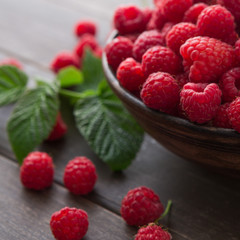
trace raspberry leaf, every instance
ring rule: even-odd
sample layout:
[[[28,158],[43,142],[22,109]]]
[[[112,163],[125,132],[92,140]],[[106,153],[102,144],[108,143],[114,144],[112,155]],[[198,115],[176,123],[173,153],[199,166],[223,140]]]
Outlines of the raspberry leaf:
[[[0,106],[6,105],[16,101],[24,92],[26,88],[28,78],[27,78],[26,74],[14,66],[7,65],[5,66],[1,66],[0,69]]]
[[[27,90],[23,96],[19,100],[11,115],[7,125],[7,130],[9,139],[13,150],[20,164],[25,156],[26,157],[28,153],[34,150],[41,142],[47,138],[51,131],[55,123],[57,114],[59,107],[58,92],[58,88],[56,84],[51,85],[40,81],[35,89]]]
[[[99,84],[98,93],[96,96],[91,96],[78,100],[75,106],[74,113],[77,126],[80,132],[88,142],[97,155],[114,170],[122,170],[129,166],[139,149],[143,139],[143,131],[123,106],[118,98],[113,94],[105,79]]]

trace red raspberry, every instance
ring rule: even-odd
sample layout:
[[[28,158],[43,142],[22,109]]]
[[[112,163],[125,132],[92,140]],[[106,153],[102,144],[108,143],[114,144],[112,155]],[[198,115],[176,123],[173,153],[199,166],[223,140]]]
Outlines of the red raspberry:
[[[142,10],[144,17],[145,26],[147,26],[147,25],[151,18],[153,13],[153,10],[147,7]]]
[[[200,35],[215,38],[221,40],[225,42],[228,35],[233,33],[235,28],[234,18],[230,12],[225,8],[219,5],[212,5],[214,6],[209,6],[202,11],[198,18],[197,25],[199,32]]]
[[[118,67],[120,63],[124,60],[129,57],[132,57],[132,51],[133,45],[132,41],[127,38],[123,37],[118,37],[114,39],[114,40],[107,44],[107,45],[105,48],[106,55],[108,62],[108,64],[114,69],[112,70],[117,70]]]
[[[12,58],[7,58],[9,59],[5,59],[1,61],[0,62],[0,66],[7,65],[11,65],[16,67],[21,70],[22,68],[23,70],[23,67],[21,63],[16,59]]]
[[[89,49],[93,51],[97,49],[98,48],[98,44],[94,36],[90,34],[84,34],[79,41],[74,50],[75,54],[81,59],[83,56],[85,49],[89,48]]]
[[[88,158],[84,157],[75,157],[73,160],[69,161],[69,162],[66,167],[64,173],[64,183],[66,187],[71,192],[74,194],[79,195],[84,195],[90,193],[93,189],[96,182],[97,178],[96,170],[94,165]]]
[[[219,106],[219,108],[217,110],[216,115],[213,120],[213,126],[223,128],[232,128],[231,125],[230,120],[229,122],[228,114],[230,103],[226,103],[224,104]]]
[[[171,234],[166,231],[165,231],[159,226],[153,223],[146,226],[145,226],[139,229],[135,237],[135,240],[171,240],[172,238]]]
[[[190,23],[181,23],[174,25],[168,33],[166,37],[166,42],[167,46],[171,49],[176,53],[179,54],[179,50],[182,44],[184,44],[186,40],[192,37],[194,37],[198,35],[198,31],[196,26],[194,24]]]
[[[154,221],[160,217],[164,210],[162,203],[161,203],[159,198],[154,192],[154,191],[144,186],[143,186],[130,190],[124,198],[123,197],[121,208],[121,214],[124,219],[129,225],[140,226],[147,224],[153,221]]]
[[[153,18],[152,16],[154,24],[153,26],[160,31],[164,25],[167,21],[167,19],[163,13],[162,8],[160,8],[160,7],[156,9],[153,13]]]
[[[47,153],[41,152],[30,152],[24,160],[22,165],[20,169],[20,178],[23,185],[27,188],[37,190],[41,190],[50,186],[53,182],[54,168],[53,164],[52,159]]]
[[[142,67],[143,71],[146,76],[150,75],[152,73],[160,71],[165,72],[167,72],[171,74],[175,74],[179,72],[181,69],[181,59],[170,49],[166,47],[160,46],[156,46],[151,48],[146,51],[142,58]]]
[[[213,83],[209,84],[199,83],[188,83],[186,84],[185,84],[180,94],[180,102],[181,106],[189,120],[200,124],[205,123],[211,120],[216,114],[217,110],[220,105],[221,101],[221,91],[218,86],[217,84]]]
[[[85,21],[81,21],[76,24],[74,30],[76,36],[79,37],[80,37],[85,34],[90,34],[94,36],[95,36],[96,32],[96,28],[97,28],[95,23],[89,20],[83,20]]]
[[[189,77],[192,82],[200,82],[204,83],[216,82],[221,75],[228,70],[232,68],[234,61],[234,52],[233,47],[229,45],[216,39],[207,37],[195,37],[187,40],[180,48],[180,52],[184,60],[183,63],[185,71],[189,72]]]
[[[163,112],[170,113],[170,114],[176,110],[177,106],[179,103],[179,93],[180,89],[177,82],[176,81],[170,74],[161,72],[157,72],[150,75],[145,82],[141,91],[141,98],[145,105],[151,108],[159,110]]]
[[[167,20],[174,22],[178,22],[182,21],[184,14],[193,4],[193,1],[191,0],[162,0],[162,7],[164,16],[168,19]]]
[[[235,46],[235,53],[236,65],[239,66],[240,66],[240,39],[236,41]]]
[[[208,7],[208,5],[203,3],[197,3],[199,4],[195,4],[186,11],[184,15],[183,20],[185,22],[190,22],[194,24],[198,23],[197,22],[198,17],[203,10],[204,9],[207,7]]]
[[[154,46],[160,45],[164,45],[164,41],[163,37],[159,32],[155,30],[150,30],[152,31],[146,31],[141,34],[134,43],[133,48],[133,55],[136,60],[140,62],[141,62],[142,58],[142,55],[150,48]]]
[[[113,19],[115,28],[117,29],[120,34],[127,34],[131,33],[140,32],[144,30],[146,26],[145,17],[143,13],[137,6],[132,5],[129,5],[125,6],[121,6],[115,11]]]
[[[120,83],[123,87],[131,92],[136,92],[140,91],[141,88],[143,83],[144,83],[145,79],[144,75],[142,71],[141,64],[136,62],[133,58],[128,58],[125,60],[119,65],[116,76]]]
[[[67,127],[63,120],[62,121],[61,115],[59,112],[57,116],[56,122],[50,134],[47,139],[48,141],[52,141],[57,140],[63,137],[65,134],[67,130]]]
[[[140,33],[133,33],[135,34],[130,34],[124,35],[121,37],[125,37],[132,41],[133,44],[137,39],[139,37]]]
[[[238,132],[240,133],[240,97],[238,97],[230,104],[228,112],[228,116],[232,127]]]
[[[183,73],[176,75],[175,78],[180,88],[181,90],[185,84],[189,82],[188,74],[186,73]]]
[[[69,52],[62,52],[58,54],[57,55],[53,60],[50,65],[50,69],[51,68],[53,72],[58,73],[58,71],[62,69],[63,68],[70,66],[76,66],[74,67],[79,68],[80,66],[80,61],[77,56]]]
[[[80,240],[86,235],[88,228],[89,223],[88,220],[88,216],[87,214],[84,210],[73,208],[66,207],[52,214],[50,222],[50,227],[55,239],[60,240]]]
[[[166,22],[168,23],[165,23],[161,31],[161,33],[164,39],[165,40],[168,33],[175,24],[171,22]]]
[[[163,0],[154,0],[154,5],[157,7],[161,7],[162,1]]]

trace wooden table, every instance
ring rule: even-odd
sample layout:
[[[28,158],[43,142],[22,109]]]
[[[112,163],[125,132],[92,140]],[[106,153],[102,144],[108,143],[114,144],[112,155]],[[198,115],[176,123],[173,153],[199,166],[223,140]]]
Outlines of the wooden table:
[[[90,223],[89,231],[84,239],[101,240],[131,240],[138,229],[126,225],[119,213],[121,201],[128,190],[141,185],[145,185],[155,190],[159,195],[165,206],[168,199],[172,199],[173,205],[170,215],[160,223],[169,228],[174,240],[240,240],[240,181],[229,177],[223,176],[196,164],[177,157],[165,149],[147,135],[141,149],[132,165],[126,170],[120,173],[114,173],[95,155],[75,128],[70,111],[62,106],[64,112],[63,116],[69,127],[68,135],[62,140],[55,143],[41,145],[40,150],[49,152],[54,158],[56,169],[55,180],[52,187],[42,192],[35,192],[27,190],[21,186],[19,179],[19,167],[8,142],[6,132],[6,122],[12,110],[12,106],[0,108],[0,236],[0,240],[31,239],[53,239],[49,226],[49,221],[52,213],[66,206],[82,208],[88,212]],[[111,20],[112,14],[117,5],[129,2],[125,0],[88,0],[0,0],[0,59],[7,57],[15,57],[22,62],[27,73],[31,76],[39,76],[50,79],[53,77],[48,68],[50,62],[56,53],[64,49],[72,50],[77,41],[72,33],[73,27],[77,20],[89,17],[97,22],[99,26],[98,39],[103,46],[111,26]],[[92,159],[96,166],[99,178],[94,191],[86,197],[76,197],[69,193],[63,185],[62,180],[64,167],[69,160],[78,155],[84,155]],[[131,2],[140,4],[140,0]]]

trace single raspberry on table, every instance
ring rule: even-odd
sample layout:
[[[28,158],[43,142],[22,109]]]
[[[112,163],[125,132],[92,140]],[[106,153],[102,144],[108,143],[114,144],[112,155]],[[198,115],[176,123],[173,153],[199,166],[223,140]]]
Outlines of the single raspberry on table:
[[[232,128],[233,128],[238,132],[240,133],[240,97],[237,97],[230,105],[228,111],[228,117],[230,121]]]
[[[79,68],[80,66],[80,61],[78,57],[74,54],[66,51],[62,52],[61,52],[55,56],[55,57],[50,64],[50,67],[52,71],[56,73],[63,68],[70,66],[76,66],[74,67]]]
[[[168,232],[164,230],[159,226],[153,223],[151,223],[147,225],[149,226],[145,226],[140,228],[135,236],[135,240],[171,240],[172,238],[171,234]]]
[[[47,153],[41,152],[30,152],[24,160],[22,165],[20,169],[20,178],[23,185],[27,188],[37,190],[41,190],[48,187],[52,184],[53,180],[54,170],[54,166],[52,160],[52,159]]]
[[[160,45],[164,45],[164,39],[162,35],[158,31],[154,30],[149,30],[151,31],[145,31],[141,34],[139,36],[135,42],[134,41],[133,50],[133,56],[137,61],[141,62],[142,58],[142,55],[150,48],[154,46]]]
[[[209,84],[203,83],[188,83],[186,84],[185,84],[180,94],[180,102],[182,110],[184,111],[187,117],[190,121],[195,122],[201,124],[205,123],[211,120],[215,117],[217,110],[221,103],[221,91],[218,86],[217,84],[213,83]]]
[[[196,24],[198,19],[198,17],[203,10],[204,9],[207,7],[208,7],[208,5],[204,3],[197,3],[199,4],[195,4],[188,9],[185,13],[183,18],[183,22],[190,22],[194,24]]]
[[[133,189],[129,191],[125,197],[123,198],[121,206],[121,214],[123,218],[129,225],[140,226],[145,225],[151,222],[156,220],[160,217],[164,210],[162,203],[160,201],[159,197],[155,194],[153,190],[144,186],[142,186]]]
[[[186,23],[182,22],[184,23],[179,23],[173,26],[166,36],[166,42],[167,46],[171,49],[176,53],[179,54],[179,50],[182,44],[184,44],[187,39],[194,37],[198,35],[198,31],[197,26],[191,23]]]
[[[1,61],[0,62],[0,66],[7,65],[15,66],[16,67],[21,70],[22,68],[23,70],[23,66],[22,65],[17,59],[13,58],[8,58],[6,59],[5,59]]]
[[[195,82],[200,82],[204,83],[217,82],[220,76],[227,71],[232,68],[235,60],[234,51],[233,47],[219,40],[212,38],[206,37],[202,37],[198,36],[193,38],[188,39],[180,48],[180,52],[183,58],[183,63],[185,71],[190,73],[189,74],[190,81]]]
[[[163,112],[171,114],[176,111],[177,107],[179,103],[179,94],[180,90],[179,86],[177,82],[170,74],[162,72],[158,72],[150,75],[149,76],[145,82],[142,88],[141,93],[141,98],[144,104],[149,107]]]
[[[76,157],[67,164],[64,171],[64,178],[63,176],[64,183],[67,189],[74,194],[79,195],[85,195],[91,192],[93,189],[97,179],[96,169],[93,163],[87,158],[83,156],[79,156],[81,157]]]
[[[161,71],[162,72],[166,72],[172,74],[176,74],[180,72],[182,68],[181,60],[179,56],[178,56],[169,48],[161,46],[156,46],[147,50],[142,57],[142,68],[145,75],[148,76],[152,73]]]
[[[142,71],[142,69],[141,64],[137,62],[132,58],[128,58],[122,62],[118,67],[116,76],[120,83],[123,87],[131,92],[139,92],[145,80],[145,77]]]
[[[213,126],[223,128],[232,128],[231,125],[228,115],[228,114],[230,103],[226,103],[221,105],[220,105],[217,110],[216,114],[212,122],[213,124]]]
[[[146,19],[144,14],[143,11],[136,6],[132,5],[125,5],[117,8],[114,14],[113,19],[115,28],[117,29],[120,34],[126,34],[140,32],[144,30],[146,26]]]
[[[83,210],[81,209],[65,207],[58,211],[52,214],[50,222],[50,227],[55,239],[60,240],[80,240],[86,235],[88,228],[89,223],[88,221],[88,217],[87,213]]]
[[[85,34],[90,34],[94,36],[96,35],[96,29],[97,29],[96,25],[93,21],[89,20],[84,20],[77,22],[77,23],[74,28],[74,32],[77,37],[80,37]]]
[[[112,41],[106,45],[105,50],[108,63],[113,69],[113,70],[117,70],[118,67],[120,63],[124,60],[129,57],[132,57],[132,51],[133,45],[132,41],[125,37],[123,37],[119,36],[119,37],[113,39],[113,41]]]

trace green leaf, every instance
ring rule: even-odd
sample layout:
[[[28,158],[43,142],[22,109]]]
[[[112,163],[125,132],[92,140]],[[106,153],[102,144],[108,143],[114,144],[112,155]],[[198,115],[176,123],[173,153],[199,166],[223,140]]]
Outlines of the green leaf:
[[[28,90],[22,97],[18,102],[8,122],[7,128],[8,134],[9,139],[13,150],[19,162],[21,163],[24,157],[43,141],[47,138],[51,131],[55,123],[57,114],[59,108],[58,93],[55,86],[45,83],[32,90]]]
[[[65,88],[66,87],[70,87],[79,84],[83,82],[83,74],[76,68],[72,66],[71,66],[69,67],[68,67],[61,69],[57,75],[57,78],[60,82],[61,87]]]
[[[26,74],[14,66],[7,65],[5,66],[1,66],[0,69],[0,106],[6,105],[16,101],[22,95],[26,88],[28,78],[27,78]]]
[[[114,170],[122,170],[129,166],[139,149],[143,139],[143,131],[136,122],[126,110],[118,99],[111,90],[104,80],[99,86],[98,95],[81,99],[75,105],[74,113],[77,126],[80,132],[88,142],[89,144],[99,157],[105,162]]]

